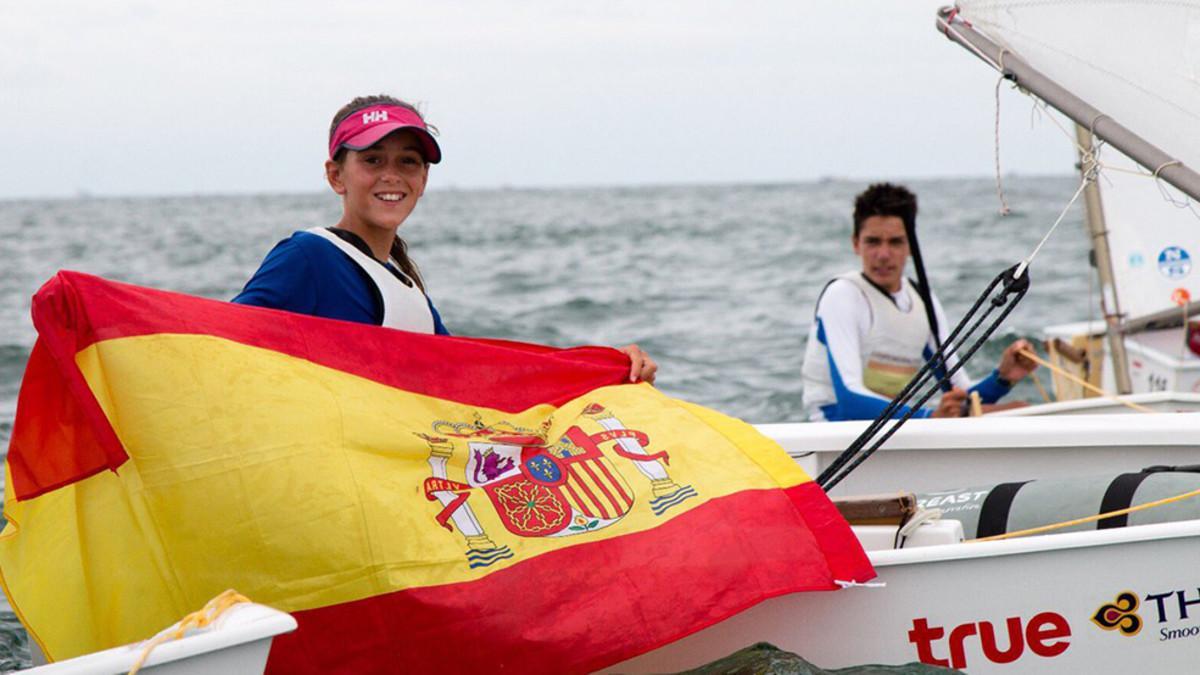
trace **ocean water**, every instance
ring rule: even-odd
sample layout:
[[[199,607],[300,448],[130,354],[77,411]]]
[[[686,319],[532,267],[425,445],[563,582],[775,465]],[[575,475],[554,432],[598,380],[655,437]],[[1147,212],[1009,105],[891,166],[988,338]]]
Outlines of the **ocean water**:
[[[658,386],[666,392],[757,423],[802,421],[800,366],[816,296],[831,275],[856,267],[850,246],[851,204],[864,182],[832,180],[814,183],[558,189],[444,190],[429,192],[402,230],[448,328],[456,334],[523,340],[560,346],[637,343],[660,363]],[[22,372],[36,335],[29,319],[30,296],[59,269],[74,269],[116,280],[220,299],[234,296],[273,244],[298,229],[334,224],[340,215],[340,202],[327,194],[265,194],[260,195],[0,201],[0,449],[8,446]],[[930,277],[951,321],[956,321],[995,274],[1029,254],[1079,185],[1073,176],[1006,178],[1005,189],[1012,212],[1002,218],[992,179],[909,182],[920,198],[919,236]],[[1030,294],[967,369],[977,376],[990,371],[1006,343],[1046,325],[1099,316],[1091,286],[1081,208],[1075,206],[1034,262]],[[0,671],[28,665],[27,638],[7,604],[0,601]],[[1035,400],[1033,385],[1022,383],[1012,397]]]

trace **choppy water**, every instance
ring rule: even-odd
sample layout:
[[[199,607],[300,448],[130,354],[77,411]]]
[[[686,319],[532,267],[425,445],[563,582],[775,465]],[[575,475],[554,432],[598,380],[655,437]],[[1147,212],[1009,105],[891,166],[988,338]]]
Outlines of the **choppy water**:
[[[429,192],[402,231],[449,329],[456,334],[526,340],[556,345],[638,343],[660,363],[659,387],[670,393],[758,423],[802,420],[799,370],[815,297],[829,276],[856,265],[850,249],[850,209],[861,182],[830,181],[802,184]],[[341,206],[332,196],[306,194],[0,202],[0,447],[7,447],[22,370],[35,336],[28,314],[30,295],[58,269],[71,268],[117,280],[226,300],[237,292],[274,242],[299,229],[336,222]],[[987,179],[910,182],[920,199],[919,233],[932,282],[953,322],[997,272],[1027,255],[1076,190],[1076,178],[1008,178],[1005,189],[1014,213],[1000,218],[994,184]],[[1088,318],[1087,248],[1080,209],[1074,209],[1032,268],[1033,289],[970,371],[984,374],[1015,334],[1033,334],[1045,324]],[[25,634],[5,603],[0,606],[0,670],[28,663]],[[1015,396],[1033,399],[1033,388],[1025,384]]]

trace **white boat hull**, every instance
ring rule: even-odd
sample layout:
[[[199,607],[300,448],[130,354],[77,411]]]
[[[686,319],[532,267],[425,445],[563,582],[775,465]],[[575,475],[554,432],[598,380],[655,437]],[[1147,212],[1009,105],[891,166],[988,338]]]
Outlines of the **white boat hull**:
[[[795,594],[767,601],[730,619],[650,653],[615,666],[609,671],[630,673],[673,672],[710,662],[756,642],[766,641],[826,668],[872,663],[903,663],[921,661],[969,669],[970,673],[1116,673],[1121,672],[1194,673],[1200,660],[1200,521],[1183,522],[983,543],[953,545],[871,553],[883,588],[854,588],[834,593]],[[1130,613],[1113,615],[1141,626],[1133,635],[1102,627],[1091,618],[1124,591],[1136,594],[1140,605]]]
[[[857,495],[903,491],[928,492],[1000,482],[1134,472],[1151,465],[1200,465],[1200,414],[1142,414],[1138,415],[1083,415],[1011,418],[985,416],[977,419],[910,420],[879,450],[830,492],[834,496]],[[865,430],[869,422],[839,422],[815,424],[767,424],[756,427],[779,443],[814,478]]]
[[[288,614],[263,605],[247,603],[232,606],[207,627],[191,630],[183,637],[163,642],[150,651],[140,672],[155,675],[208,675],[214,673],[233,675],[260,675],[264,672],[273,637],[296,629],[297,621]],[[134,643],[22,671],[31,675],[115,675],[129,672],[145,651],[145,643]]]

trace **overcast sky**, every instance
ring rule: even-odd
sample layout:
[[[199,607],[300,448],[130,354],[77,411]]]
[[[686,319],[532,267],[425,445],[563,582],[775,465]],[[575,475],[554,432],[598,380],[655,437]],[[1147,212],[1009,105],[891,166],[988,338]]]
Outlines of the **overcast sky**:
[[[334,110],[357,94],[387,92],[418,103],[439,130],[445,159],[431,174],[431,188],[797,181],[831,176],[868,179],[990,175],[993,170],[994,72],[934,30],[936,3],[928,0],[869,0],[852,3],[791,0],[570,2],[565,0],[403,2],[228,0],[88,3],[38,0],[0,7],[0,156],[5,165],[0,197],[321,191],[327,127]],[[1031,133],[1029,100],[1006,90],[1002,100],[1002,166],[1007,173],[1068,173],[1074,160],[1070,144],[1045,120]]]

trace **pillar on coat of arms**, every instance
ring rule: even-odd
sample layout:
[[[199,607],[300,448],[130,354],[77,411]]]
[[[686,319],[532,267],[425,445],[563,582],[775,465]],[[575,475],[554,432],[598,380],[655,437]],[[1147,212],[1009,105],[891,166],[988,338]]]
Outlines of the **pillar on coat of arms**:
[[[614,441],[629,455],[640,455],[648,458],[643,461],[632,462],[640,472],[650,480],[653,495],[657,498],[672,495],[681,489],[680,485],[671,478],[666,468],[661,462],[651,459],[645,449],[635,440],[631,438],[619,438]],[[626,430],[624,424],[610,411],[598,404],[592,404],[583,412],[609,431]]]
[[[457,529],[465,538],[469,550],[484,551],[497,548],[495,543],[488,537],[469,504],[458,494],[450,490],[436,490],[431,493],[442,505],[443,509],[450,509],[450,517]],[[418,434],[426,441],[430,449],[429,463],[431,467],[433,477],[449,481],[446,466],[453,453],[453,445],[448,439]]]

